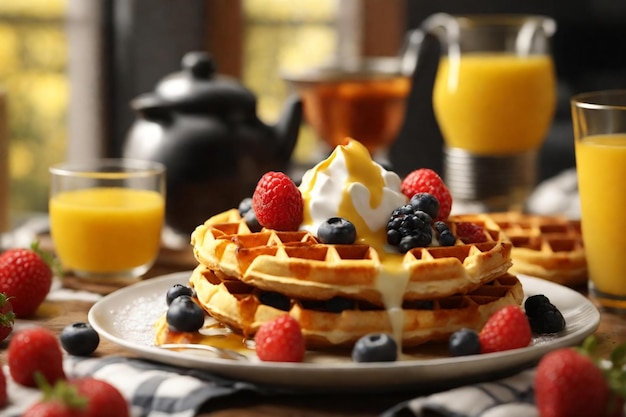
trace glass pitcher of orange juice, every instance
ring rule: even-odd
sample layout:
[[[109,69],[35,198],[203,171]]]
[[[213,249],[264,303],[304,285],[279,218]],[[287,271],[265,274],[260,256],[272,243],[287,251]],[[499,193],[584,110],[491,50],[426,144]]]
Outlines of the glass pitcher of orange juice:
[[[433,89],[433,109],[444,140],[444,176],[455,201],[454,211],[495,211],[521,209],[535,185],[536,178],[538,151],[546,136],[553,119],[556,102],[556,79],[553,62],[549,48],[549,41],[556,29],[556,22],[549,17],[532,15],[477,15],[455,16],[447,14],[435,14],[426,19],[419,30],[435,35],[441,44],[441,55]]]

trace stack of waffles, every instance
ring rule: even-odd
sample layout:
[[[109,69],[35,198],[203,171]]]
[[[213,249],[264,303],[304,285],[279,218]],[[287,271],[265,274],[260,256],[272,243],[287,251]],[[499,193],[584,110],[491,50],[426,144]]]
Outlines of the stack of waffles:
[[[426,342],[447,340],[452,333],[461,328],[480,329],[490,315],[506,305],[521,304],[524,295],[521,283],[510,273],[512,244],[499,225],[488,216],[476,215],[470,219],[465,216],[461,221],[471,221],[483,227],[486,239],[480,243],[466,244],[459,240],[452,246],[431,246],[412,249],[405,254],[390,254],[364,244],[339,245],[323,244],[312,234],[305,231],[283,232],[266,229],[253,233],[234,209],[210,218],[193,232],[191,241],[198,264],[190,279],[198,300],[209,315],[245,336],[252,337],[263,323],[287,312],[299,320],[308,348],[327,348],[353,345],[360,337],[373,332],[389,332],[406,347],[418,345]],[[453,234],[458,220],[451,216],[448,222]]]
[[[587,284],[587,266],[582,237],[580,220],[572,220],[563,216],[551,215],[537,215],[514,212],[489,213],[490,220],[496,224],[509,238],[513,246],[511,253],[513,264],[509,272],[517,274],[524,274],[545,279],[563,285],[574,287]],[[458,220],[472,221],[475,216],[457,216]]]

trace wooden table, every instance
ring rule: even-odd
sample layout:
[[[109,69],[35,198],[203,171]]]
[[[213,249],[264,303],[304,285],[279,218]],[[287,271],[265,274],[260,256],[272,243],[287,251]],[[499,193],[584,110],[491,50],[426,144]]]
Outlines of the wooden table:
[[[294,416],[307,417],[376,416],[398,403],[414,397],[416,392],[399,392],[376,395],[368,394],[330,394],[275,396],[268,397],[260,396],[246,396],[236,395],[221,401],[211,403],[211,410],[202,410],[201,417],[215,417],[270,416],[281,417]],[[58,333],[68,324],[87,320],[87,314],[92,304],[84,301],[60,302],[45,301],[33,318],[37,323]],[[599,342],[598,353],[605,356],[615,347],[626,340],[626,316],[602,311],[600,326],[596,333]],[[146,279],[174,272],[191,270],[196,264],[189,249],[175,250],[163,249],[156,264],[146,275]],[[75,288],[106,294],[114,291],[120,285],[88,285],[70,276],[64,279],[64,287]],[[124,349],[103,339],[94,356],[119,355],[130,355]],[[0,359],[6,364],[6,342],[0,344]],[[586,295],[585,288],[578,290]]]

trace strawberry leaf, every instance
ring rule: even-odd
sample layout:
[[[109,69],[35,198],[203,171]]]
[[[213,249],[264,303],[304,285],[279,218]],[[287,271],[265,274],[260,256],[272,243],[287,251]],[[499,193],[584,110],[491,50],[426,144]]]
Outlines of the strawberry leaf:
[[[626,342],[616,347],[612,352],[610,356],[610,359],[613,367],[617,369],[621,369],[626,363]]]
[[[52,254],[44,250],[39,247],[39,241],[35,241],[30,244],[30,249],[39,255],[43,260],[51,269],[54,275],[60,278],[64,277],[63,276],[63,270],[60,261]]]
[[[12,309],[3,313],[1,312],[7,303],[12,297],[8,297],[3,291],[0,295],[0,327],[13,327],[15,319],[15,315]]]

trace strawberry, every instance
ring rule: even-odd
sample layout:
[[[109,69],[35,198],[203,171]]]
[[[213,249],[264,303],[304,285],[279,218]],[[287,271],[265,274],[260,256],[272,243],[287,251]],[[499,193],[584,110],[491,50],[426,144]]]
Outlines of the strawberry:
[[[36,386],[35,373],[40,372],[47,381],[51,384],[61,379],[65,379],[63,367],[63,356],[60,344],[54,333],[42,327],[35,326],[24,329],[14,334],[10,341],[8,349],[8,363],[11,376],[17,383],[26,386],[32,387]]]
[[[15,314],[17,318],[31,316],[43,302],[50,290],[52,281],[52,271],[50,261],[44,253],[39,250],[38,246],[35,242],[29,249],[23,248],[14,248],[6,251],[0,255],[0,291],[11,297],[11,303]]]
[[[84,417],[80,410],[68,405],[62,401],[56,400],[42,400],[30,406],[22,415],[22,417]]]
[[[22,417],[86,417],[85,409],[87,409],[88,399],[78,393],[76,387],[71,385],[65,380],[59,380],[52,386],[48,383],[41,373],[37,373],[35,377],[37,384],[43,394],[41,399],[27,408]]]
[[[304,205],[302,195],[300,191],[295,184],[285,173],[270,171],[262,176],[257,185],[252,198],[252,207],[260,224],[265,227],[272,229],[284,231],[293,231],[297,230],[303,219],[303,211]]]
[[[125,417],[129,417],[129,407],[127,401],[117,389],[112,385],[105,381],[90,377],[85,377],[70,381],[71,385],[76,387],[78,393],[87,398],[87,407],[85,411],[85,415],[91,417],[106,417],[110,416]]]
[[[8,400],[7,383],[5,375],[2,369],[2,365],[0,363],[0,408],[2,408],[7,404]]]
[[[6,339],[11,332],[12,332],[15,318],[11,302],[5,293],[0,293],[0,342]]]
[[[90,377],[86,377],[72,380],[59,380],[52,386],[47,382],[41,373],[36,373],[35,378],[38,386],[43,393],[43,398],[29,408],[23,416],[32,417],[126,417],[130,415],[128,404],[125,399],[117,389],[107,382]]]
[[[460,222],[456,224],[456,231],[457,237],[461,240],[466,244],[485,242],[487,239],[484,228],[474,223],[468,222]]]
[[[479,333],[479,339],[481,347],[481,353],[489,353],[525,347],[530,344],[532,336],[531,329],[526,315],[522,309],[516,305],[509,305],[499,310],[489,318]]]
[[[401,192],[410,200],[416,193],[428,193],[434,196],[439,201],[439,209],[438,216],[433,220],[437,221],[442,220],[446,220],[450,215],[452,204],[452,200],[451,193],[442,179],[435,171],[427,168],[423,168],[412,171],[405,177],[401,184]]]
[[[305,352],[305,344],[300,325],[296,319],[289,315],[285,314],[265,323],[260,327],[255,336],[256,352],[258,357],[263,361],[284,362],[302,362]]]
[[[610,403],[611,393],[610,389],[603,373],[590,357],[572,348],[561,348],[546,354],[540,361],[537,367],[534,379],[535,389],[535,401],[541,417],[561,417],[592,416],[601,417],[610,415],[608,408]]]

